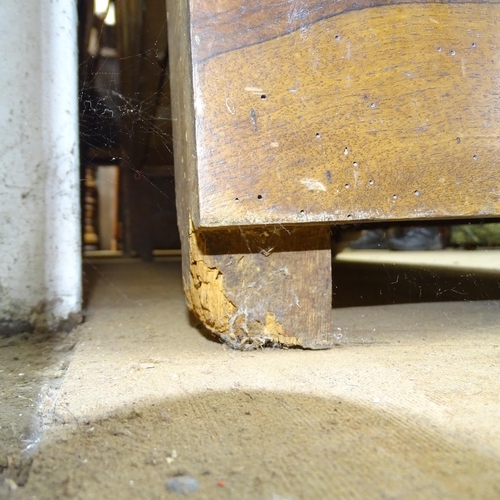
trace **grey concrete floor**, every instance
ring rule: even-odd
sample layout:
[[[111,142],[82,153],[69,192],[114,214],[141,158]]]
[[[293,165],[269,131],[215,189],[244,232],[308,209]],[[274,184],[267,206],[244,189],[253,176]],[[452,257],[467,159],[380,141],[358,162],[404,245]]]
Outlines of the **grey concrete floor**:
[[[332,323],[339,336],[339,345],[328,351],[313,351],[268,349],[250,352],[234,351],[204,335],[190,318],[185,307],[178,259],[163,259],[149,264],[127,260],[91,261],[84,266],[88,300],[86,322],[71,335],[76,341],[57,385],[36,398],[40,421],[39,444],[31,450],[28,476],[20,488],[4,482],[5,493],[17,498],[175,498],[165,487],[165,481],[182,474],[195,478],[200,486],[191,498],[307,499],[332,498],[500,498],[500,291],[500,251],[397,253],[379,252],[342,252],[335,261]]]

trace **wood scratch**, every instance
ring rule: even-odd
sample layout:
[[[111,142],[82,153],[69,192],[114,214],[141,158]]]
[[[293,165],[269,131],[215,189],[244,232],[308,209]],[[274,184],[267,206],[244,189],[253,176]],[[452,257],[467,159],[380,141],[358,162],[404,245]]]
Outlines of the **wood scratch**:
[[[257,118],[255,110],[252,107],[250,110],[250,115],[252,123],[254,128],[254,132],[258,132],[257,122]]]

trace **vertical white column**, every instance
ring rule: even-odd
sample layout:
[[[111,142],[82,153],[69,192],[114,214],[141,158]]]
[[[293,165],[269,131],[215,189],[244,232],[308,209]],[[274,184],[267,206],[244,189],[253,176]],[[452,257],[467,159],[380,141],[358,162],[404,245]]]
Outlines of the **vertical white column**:
[[[0,333],[27,328],[31,324],[45,324],[50,328],[55,328],[81,311],[81,263],[78,138],[77,65],[77,23],[76,2],[72,0],[18,0],[18,2],[0,2],[0,65],[1,69],[0,90]]]

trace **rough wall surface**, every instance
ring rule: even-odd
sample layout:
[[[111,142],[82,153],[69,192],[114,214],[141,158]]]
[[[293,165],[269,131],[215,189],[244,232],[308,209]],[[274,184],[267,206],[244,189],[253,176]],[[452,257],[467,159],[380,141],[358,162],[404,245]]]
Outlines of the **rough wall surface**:
[[[0,3],[0,36],[2,77],[0,81],[0,269],[0,334],[39,327],[56,328],[75,321],[81,309],[81,263],[78,144],[77,63],[76,32],[77,20],[76,5],[73,0],[22,0]]]

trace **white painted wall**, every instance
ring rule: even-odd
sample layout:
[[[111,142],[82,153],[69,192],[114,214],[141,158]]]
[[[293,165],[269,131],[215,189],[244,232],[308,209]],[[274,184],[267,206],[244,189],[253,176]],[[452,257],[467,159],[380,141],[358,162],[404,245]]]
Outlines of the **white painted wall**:
[[[81,259],[78,146],[77,61],[77,23],[76,0],[8,0],[0,2],[0,333],[4,330],[24,328],[29,324],[56,328],[68,319],[72,322],[81,309]]]

